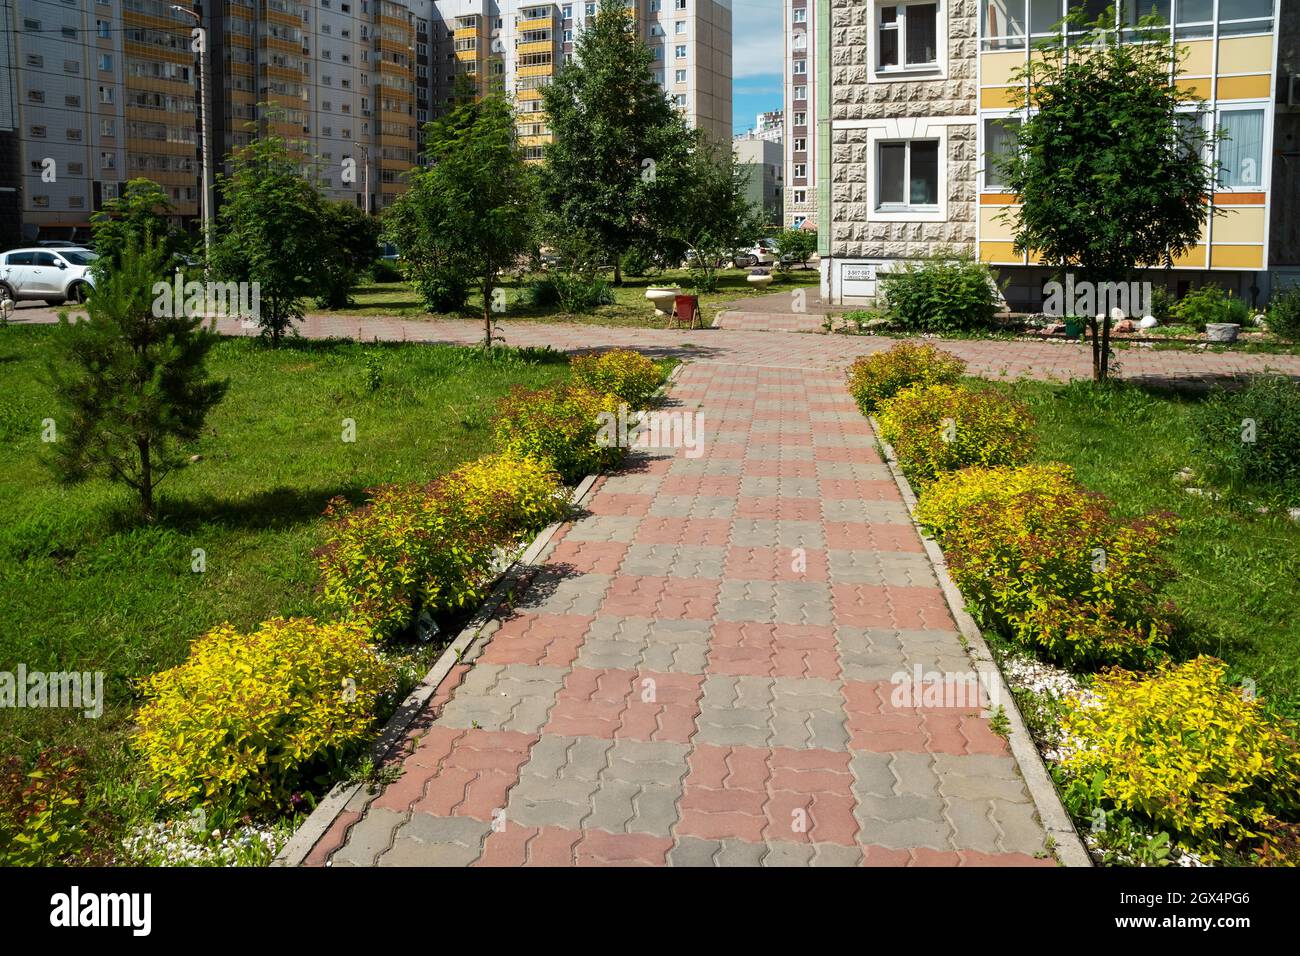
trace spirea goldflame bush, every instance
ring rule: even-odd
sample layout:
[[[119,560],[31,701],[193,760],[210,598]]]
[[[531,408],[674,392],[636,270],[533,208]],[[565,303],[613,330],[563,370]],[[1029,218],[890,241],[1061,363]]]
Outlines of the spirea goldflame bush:
[[[1066,743],[1060,767],[1079,786],[1099,794],[1105,808],[1139,814],[1183,839],[1184,843],[1213,860],[1216,846],[1226,843],[1269,845],[1283,818],[1292,819],[1300,807],[1300,752],[1289,725],[1270,716],[1257,699],[1224,680],[1226,664],[1209,656],[1181,664],[1165,663],[1148,676],[1117,670],[1099,676],[1090,689],[1065,700],[1062,722]]]
[[[614,446],[602,446],[597,443],[601,413],[616,415],[619,399],[611,394],[595,392],[585,388],[571,385],[560,388],[531,391],[517,388],[499,402],[494,434],[499,447],[512,454],[550,462],[565,483],[575,483],[586,475],[615,464],[622,456],[624,450]]]
[[[848,370],[848,389],[864,413],[872,413],[882,401],[892,397],[904,388],[919,385],[956,384],[967,366],[964,361],[927,343],[923,344],[901,342],[886,351],[858,358]]]
[[[420,607],[435,612],[464,607],[478,599],[491,577],[497,552],[564,515],[565,505],[558,476],[546,461],[503,453],[472,462],[425,486],[386,486],[371,490],[366,504],[358,509],[339,497],[327,507],[326,544],[318,554],[324,603],[346,619],[365,621],[382,638],[405,630]]]
[[[1146,660],[1170,639],[1174,626],[1174,608],[1158,591],[1173,574],[1160,548],[1175,526],[1172,514],[1153,514],[1129,522],[1116,517],[1109,499],[1080,489],[1067,465],[1037,465],[1020,468],[973,468],[943,476],[923,491],[916,510],[917,520],[940,539],[954,579],[966,597],[1016,641],[1055,661],[1078,666]]]
[[[195,640],[185,663],[142,679],[140,686],[145,702],[138,711],[135,743],[142,756],[146,775],[165,802],[192,803],[248,810],[273,810],[285,807],[295,790],[309,783],[308,771],[337,760],[366,737],[372,725],[378,700],[395,689],[395,670],[382,659],[363,624],[318,623],[308,618],[274,618],[247,634],[225,624]]]
[[[634,350],[616,349],[596,354],[576,356],[570,362],[572,381],[579,386],[596,393],[610,393],[634,410],[644,410],[663,379],[659,369],[652,360]]]
[[[84,752],[76,748],[63,747],[44,751],[30,764],[15,755],[0,760],[0,866],[106,865],[110,860],[106,848],[111,843],[105,814],[88,809]]]
[[[970,389],[959,385],[913,385],[882,401],[877,412],[883,438],[892,445],[903,470],[911,479],[927,482],[943,473],[971,466],[1018,465],[1027,459],[1035,447],[1034,419],[1026,405],[993,389]]]

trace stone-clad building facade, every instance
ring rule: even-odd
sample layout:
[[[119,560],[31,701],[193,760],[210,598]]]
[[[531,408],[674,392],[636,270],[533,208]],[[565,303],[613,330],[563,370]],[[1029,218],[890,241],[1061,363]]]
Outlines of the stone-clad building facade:
[[[1051,270],[1013,244],[1018,199],[1005,186],[991,157],[1014,148],[1014,125],[1026,115],[1028,93],[1020,72],[1037,44],[1051,42],[1066,11],[1081,8],[1089,22],[1109,12],[1124,39],[1134,35],[1138,18],[1155,10],[1182,54],[1176,85],[1185,93],[1184,122],[1224,131],[1205,158],[1221,169],[1200,240],[1150,277],[1177,295],[1211,281],[1260,306],[1274,287],[1300,282],[1300,202],[1296,196],[1296,143],[1300,136],[1299,0],[1147,0],[1116,5],[1114,0],[823,0],[815,6],[816,175],[823,298],[834,303],[868,302],[876,295],[876,275],[900,262],[947,251],[975,256],[997,270],[1012,308],[1037,310]]]

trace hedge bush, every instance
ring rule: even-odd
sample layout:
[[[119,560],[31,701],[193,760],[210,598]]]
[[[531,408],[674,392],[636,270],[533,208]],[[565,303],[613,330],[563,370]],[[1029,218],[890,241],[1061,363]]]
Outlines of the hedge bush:
[[[1202,332],[1208,323],[1234,323],[1246,327],[1250,325],[1251,316],[1250,309],[1244,301],[1212,283],[1190,291],[1173,306],[1172,312],[1179,321],[1194,326]]]
[[[1117,518],[1110,500],[1079,488],[1069,467],[1058,464],[1013,468],[969,469],[942,477],[922,492],[916,511],[917,520],[941,540],[954,579],[966,597],[1016,641],[1060,663],[1084,665],[1145,660],[1170,639],[1174,625],[1174,608],[1160,597],[1159,589],[1173,574],[1160,548],[1175,526],[1171,515],[1153,514],[1132,522]]]
[[[465,607],[477,600],[492,576],[497,551],[562,516],[565,507],[557,474],[545,461],[505,453],[469,463],[426,486],[386,486],[370,490],[367,503],[358,509],[339,497],[327,507],[326,543],[318,555],[324,603],[347,619],[364,621],[382,637],[389,637],[407,628],[421,607],[434,612]]]
[[[63,747],[44,751],[31,764],[15,755],[0,760],[0,866],[104,865],[111,862],[106,848],[110,842],[106,814],[91,809],[86,786],[86,754],[78,748]]]
[[[1256,376],[1240,391],[1218,390],[1193,410],[1197,439],[1197,450],[1210,477],[1217,482],[1232,485],[1251,483],[1276,485],[1285,491],[1300,492],[1300,385],[1283,376]]]
[[[1269,716],[1259,701],[1224,680],[1226,664],[1212,657],[1201,657],[1183,664],[1165,663],[1149,676],[1114,670],[1097,678],[1090,689],[1066,699],[1063,715],[1065,745],[1060,767],[1079,785],[1100,794],[1104,807],[1142,815],[1158,827],[1167,828],[1209,859],[1215,859],[1219,842],[1269,845],[1282,819],[1293,819],[1300,806],[1300,750],[1288,725]]]
[[[1294,287],[1274,294],[1271,298],[1267,313],[1266,324],[1269,331],[1278,336],[1290,340],[1300,340],[1300,287]]]
[[[614,464],[622,457],[623,448],[597,445],[601,413],[617,414],[618,398],[570,384],[557,389],[527,390],[516,387],[499,403],[494,434],[499,447],[512,454],[549,462],[564,482],[574,483],[586,475]]]
[[[848,372],[848,388],[864,414],[873,412],[883,400],[890,398],[905,388],[917,385],[956,384],[965,371],[966,362],[931,345],[899,342],[887,351],[861,357],[854,361]]]
[[[923,261],[906,263],[901,269],[881,274],[879,281],[888,307],[889,319],[902,329],[913,332],[959,332],[985,330],[991,327],[999,306],[994,278],[988,267],[970,257],[940,255]]]
[[[274,618],[246,635],[225,623],[194,641],[186,662],[141,680],[145,702],[138,711],[135,743],[143,757],[146,776],[157,787],[164,802],[204,804],[232,809],[272,811],[286,807],[295,791],[310,784],[312,772],[338,760],[368,736],[380,697],[395,690],[395,670],[381,658],[364,625],[316,622],[309,618]]]
[[[617,349],[595,354],[576,356],[570,360],[571,378],[574,384],[597,393],[611,393],[634,410],[644,410],[663,379],[658,366],[649,358],[633,350]]]
[[[976,465],[986,466],[1015,465],[1027,460],[1035,447],[1034,418],[1025,404],[993,389],[970,389],[960,385],[914,385],[883,401],[876,412],[883,438],[893,446],[902,469],[913,480],[928,481],[945,472]]]

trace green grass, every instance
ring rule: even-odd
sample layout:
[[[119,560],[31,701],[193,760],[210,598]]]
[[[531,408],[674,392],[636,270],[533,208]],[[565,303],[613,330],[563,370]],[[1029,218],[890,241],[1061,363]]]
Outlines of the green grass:
[[[160,485],[161,519],[151,528],[134,522],[127,491],[103,481],[61,487],[42,464],[41,421],[58,415],[41,374],[53,336],[47,327],[0,328],[0,497],[7,505],[0,514],[0,669],[106,671],[107,712],[97,721],[56,710],[0,711],[0,753],[29,756],[54,743],[85,746],[96,771],[97,791],[120,818],[151,812],[123,745],[134,700],[131,680],[182,661],[192,639],[223,620],[247,628],[272,615],[318,614],[314,552],[322,542],[321,510],[335,494],[359,501],[365,488],[384,482],[425,481],[490,449],[494,401],[516,384],[537,388],[567,378],[567,363],[560,354],[415,345],[293,341],[274,351],[254,340],[226,339],[214,348],[210,371],[230,381],[229,394],[210,416],[206,434],[191,450],[201,458]],[[344,418],[356,421],[356,443],[342,442]],[[191,571],[194,549],[206,552],[206,571]],[[371,390],[366,358],[380,377],[378,388]]]
[[[1126,514],[1166,509],[1182,517],[1179,533],[1171,543],[1171,558],[1178,577],[1166,589],[1185,617],[1189,638],[1186,650],[1213,654],[1228,662],[1236,679],[1251,678],[1272,709],[1291,717],[1300,716],[1300,588],[1300,524],[1289,519],[1268,488],[1254,488],[1216,500],[1187,493],[1173,478],[1185,466],[1199,472],[1190,412],[1199,398],[1146,391],[1127,385],[1098,390],[1090,382],[1061,385],[1024,381],[1004,386],[1029,403],[1038,420],[1038,461],[1059,460],[1074,466],[1082,485],[1110,496]],[[1257,503],[1272,504],[1270,514],[1258,514],[1254,509]]]
[[[692,281],[686,270],[672,270],[653,277],[625,277],[623,285],[612,288],[616,301],[586,313],[568,313],[557,307],[542,309],[526,305],[521,299],[526,282],[512,279],[505,282],[506,311],[498,316],[502,321],[561,322],[606,326],[662,328],[665,320],[655,317],[653,308],[643,295],[650,286],[675,285],[689,293]],[[334,313],[342,315],[379,315],[412,318],[461,318],[481,321],[482,297],[476,293],[471,294],[466,307],[461,313],[446,315],[428,313],[412,288],[404,281],[361,286],[354,291],[355,306]],[[816,285],[820,277],[816,269],[792,270],[761,292],[750,287],[746,280],[748,270],[727,269],[718,271],[718,290],[701,295],[700,302],[706,323],[712,321],[714,313],[732,300],[757,295],[771,295]]]

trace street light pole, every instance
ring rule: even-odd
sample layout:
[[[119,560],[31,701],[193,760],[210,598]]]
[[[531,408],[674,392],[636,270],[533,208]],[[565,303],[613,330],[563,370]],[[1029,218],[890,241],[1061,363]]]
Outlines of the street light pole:
[[[372,211],[371,204],[371,196],[369,187],[370,183],[370,169],[368,147],[363,144],[354,142],[354,147],[361,151],[365,165],[364,172],[365,209],[366,215],[371,215]]]
[[[200,33],[198,37],[199,43],[198,110],[201,166],[202,166],[202,187],[201,206],[204,236],[205,274],[210,274],[211,234],[212,230],[211,189],[211,171],[209,158],[205,76],[207,69],[207,38],[203,31],[201,16],[193,10],[173,4],[171,9],[185,14],[193,18]]]

